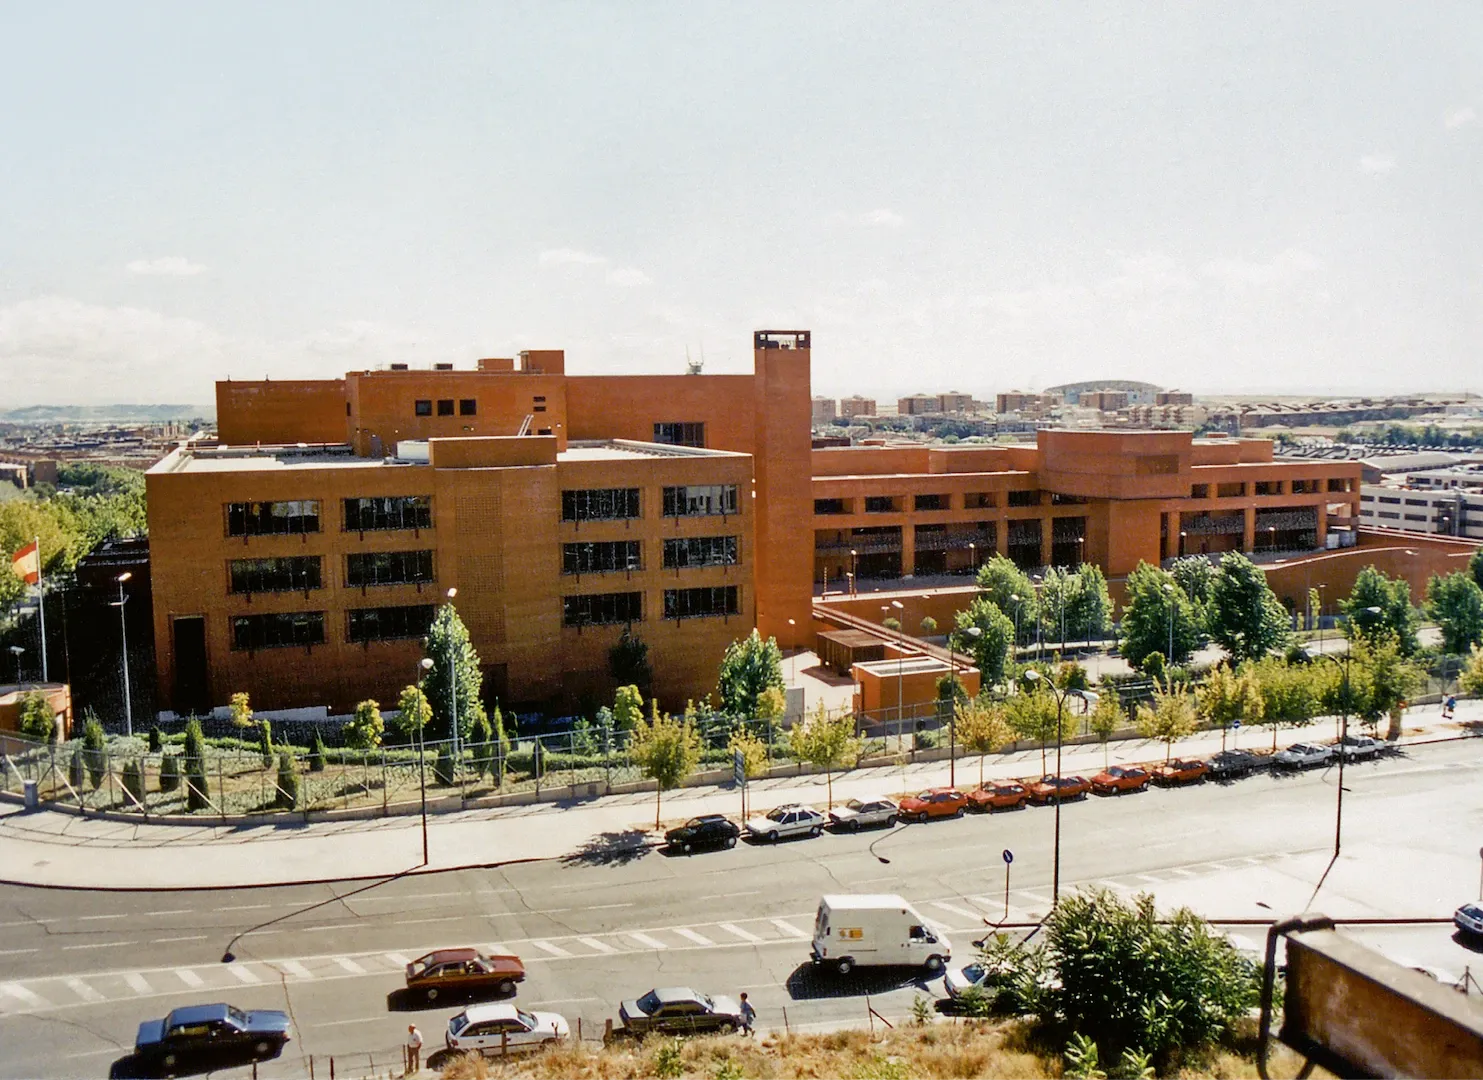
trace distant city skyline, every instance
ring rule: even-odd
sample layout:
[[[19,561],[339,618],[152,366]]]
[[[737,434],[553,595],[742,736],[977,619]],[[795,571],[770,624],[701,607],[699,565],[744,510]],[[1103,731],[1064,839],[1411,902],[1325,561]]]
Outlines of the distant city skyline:
[[[1334,395],[1483,390],[1483,8],[1473,4],[932,6],[834,3],[684,6],[315,4],[115,6],[74,2],[4,8],[0,177],[0,405],[211,402],[216,379],[323,378],[391,362],[459,364],[530,348],[565,348],[570,373],[681,372],[688,354],[711,372],[750,371],[753,328],[812,330],[814,392],[838,398],[963,390],[977,397],[1093,378],[1135,379],[1201,394]]]

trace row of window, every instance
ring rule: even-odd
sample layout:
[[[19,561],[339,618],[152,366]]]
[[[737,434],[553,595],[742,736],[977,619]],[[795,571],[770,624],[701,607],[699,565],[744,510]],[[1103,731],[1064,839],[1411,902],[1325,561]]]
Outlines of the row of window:
[[[1329,478],[1326,482],[1321,479],[1295,479],[1288,481],[1291,494],[1316,494],[1326,490],[1331,493],[1341,493],[1349,491],[1349,480],[1342,478]],[[1247,493],[1247,484],[1243,482],[1226,482],[1215,485],[1215,498],[1244,497]],[[1281,480],[1255,481],[1252,485],[1253,494],[1257,496],[1273,496],[1283,494]],[[1191,487],[1191,499],[1205,499],[1210,497],[1210,484],[1196,484]]]
[[[226,532],[231,537],[319,533],[321,529],[321,505],[318,499],[229,503],[226,508]],[[432,527],[431,500],[429,496],[398,496],[394,497],[349,498],[343,500],[343,531],[354,532],[428,529]]]
[[[641,542],[634,540],[563,544],[563,573],[572,575],[643,570]],[[663,546],[663,569],[737,565],[739,546],[736,535],[665,539]]]
[[[866,513],[897,513],[903,510],[905,496],[864,496],[862,510]],[[917,494],[911,497],[913,510],[919,512],[946,511],[951,509],[951,494]],[[814,500],[814,514],[819,515],[846,514],[851,512],[851,501],[841,498],[824,498]],[[1039,505],[1039,491],[1006,491],[1006,505],[1013,508]],[[997,503],[996,493],[966,493],[964,497],[964,509],[979,509],[994,508]]]
[[[229,590],[235,594],[291,592],[316,590],[323,586],[321,556],[285,557],[231,560],[229,567]],[[345,580],[348,587],[407,584],[426,584],[436,581],[432,550],[348,554],[345,560]]]
[[[414,412],[416,416],[423,417],[432,416],[434,412],[434,399],[417,399],[414,404]],[[477,414],[477,406],[476,399],[457,399],[457,414],[463,416],[473,416]],[[441,416],[455,416],[455,399],[436,399],[436,415]]]
[[[562,492],[562,521],[638,519],[642,517],[641,493],[639,488],[570,489]],[[688,485],[664,487],[662,494],[662,517],[703,516],[726,516],[738,513],[738,489],[736,485]]]
[[[325,611],[256,614],[234,617],[231,621],[232,649],[240,651],[252,651],[271,648],[320,645],[326,642]],[[420,638],[429,632],[436,610],[434,604],[349,610],[346,614],[346,640],[351,643]]]
[[[643,620],[643,593],[636,591],[563,597],[563,625],[577,627],[596,625],[639,622]],[[663,616],[665,620],[739,615],[739,586],[723,586],[665,590],[663,600]]]

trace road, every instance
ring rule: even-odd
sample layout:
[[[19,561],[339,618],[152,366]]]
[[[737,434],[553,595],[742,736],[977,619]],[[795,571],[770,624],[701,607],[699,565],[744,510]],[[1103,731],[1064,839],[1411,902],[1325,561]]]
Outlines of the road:
[[[401,964],[433,947],[470,943],[520,953],[531,970],[518,1002],[563,1013],[594,1038],[619,1001],[658,984],[689,984],[712,992],[748,991],[768,1027],[824,1028],[866,1022],[865,997],[886,1016],[905,1016],[915,995],[940,996],[940,986],[896,976],[844,987],[808,966],[808,940],[818,896],[826,892],[900,892],[952,934],[956,955],[966,960],[986,918],[1005,916],[1005,848],[1015,853],[1009,884],[1009,919],[1032,920],[1049,908],[1054,812],[1033,808],[852,836],[834,836],[690,856],[600,847],[564,860],[350,885],[197,892],[94,893],[4,888],[0,898],[0,1077],[100,1076],[130,1046],[136,1023],[192,1001],[227,1000],[244,1007],[289,1009],[298,1035],[283,1059],[259,1070],[264,1077],[305,1075],[309,1055],[363,1070],[370,1050],[379,1068],[390,1068],[407,1022],[418,1022],[431,1047],[440,1044],[451,1006],[398,1012]],[[1336,769],[1076,802],[1062,810],[1062,889],[1099,882],[1123,892],[1152,891],[1162,905],[1187,903],[1211,919],[1262,917],[1303,909],[1328,865],[1333,843]],[[1469,740],[1428,745],[1346,770],[1344,852],[1311,907],[1337,916],[1444,917],[1477,889],[1478,845],[1483,829],[1483,743]],[[1354,931],[1397,959],[1458,975],[1483,961],[1454,939],[1450,924]],[[223,950],[243,930],[231,964],[220,963]],[[1258,942],[1260,927],[1235,931]]]

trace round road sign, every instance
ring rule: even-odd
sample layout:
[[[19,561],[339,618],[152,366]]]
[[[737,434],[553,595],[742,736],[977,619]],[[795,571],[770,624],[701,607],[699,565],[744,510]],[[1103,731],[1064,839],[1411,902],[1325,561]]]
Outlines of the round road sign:
[[[1014,857],[1012,851],[1008,849],[1004,849],[1002,853],[1002,858],[1006,865],[1011,864]]]

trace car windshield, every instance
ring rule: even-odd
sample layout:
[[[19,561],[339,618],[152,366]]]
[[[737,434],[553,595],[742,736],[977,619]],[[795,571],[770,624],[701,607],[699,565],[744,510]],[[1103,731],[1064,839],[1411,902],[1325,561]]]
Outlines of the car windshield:
[[[864,803],[858,799],[851,799],[846,803],[846,808],[851,810],[858,811],[864,809]]]
[[[656,993],[652,990],[637,1000],[636,1004],[641,1011],[646,1014],[651,1014],[658,1008],[660,1003]]]
[[[228,1006],[227,1011],[228,1018],[238,1026],[245,1028],[248,1022],[246,1013],[236,1007]]]
[[[1483,908],[1476,904],[1469,903],[1464,905],[1460,910],[1465,914],[1474,918],[1483,918]]]
[[[533,1014],[517,1009],[516,1014],[519,1019],[525,1026],[529,1030],[533,1030],[538,1026],[538,1022],[536,1018]]]
[[[466,1013],[461,1013],[451,1018],[449,1022],[449,1029],[452,1034],[456,1035],[464,1029],[468,1025],[469,1021]]]
[[[981,963],[974,963],[966,966],[962,969],[962,974],[965,979],[975,984],[981,981],[986,975],[986,968]]]
[[[709,996],[702,994],[698,994],[697,999],[706,1006],[708,1010],[714,1011],[714,999]]]
[[[782,821],[787,814],[791,812],[791,808],[783,807],[779,807],[767,814],[767,820],[774,821]]]
[[[699,818],[693,818],[685,823],[685,827],[693,829],[700,827],[705,824],[705,819]]]

